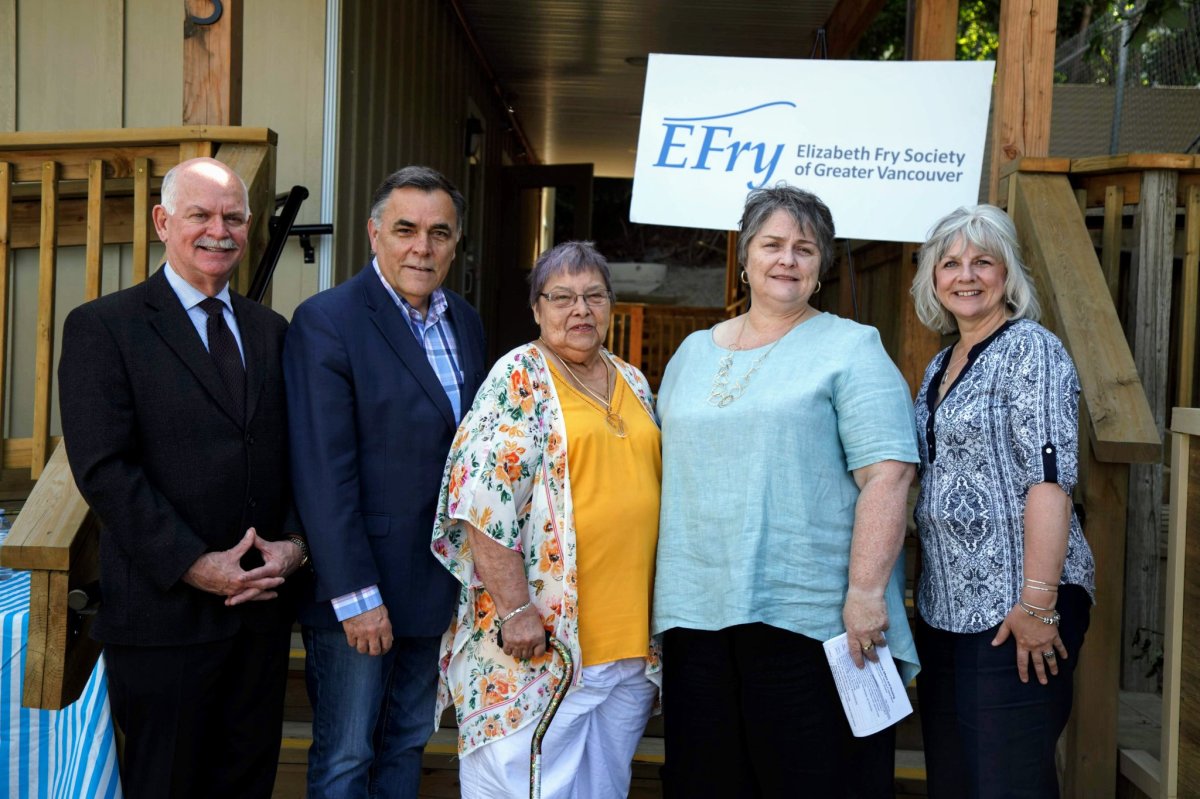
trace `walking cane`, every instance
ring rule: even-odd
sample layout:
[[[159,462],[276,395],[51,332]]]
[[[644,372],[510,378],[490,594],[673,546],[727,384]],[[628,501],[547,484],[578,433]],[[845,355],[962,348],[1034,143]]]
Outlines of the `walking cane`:
[[[542,754],[541,747],[542,741],[558,709],[572,682],[574,670],[573,659],[566,645],[557,638],[552,638],[547,631],[548,645],[558,653],[563,665],[563,673],[556,686],[550,701],[538,722],[531,742],[530,799],[541,799],[541,764]]]

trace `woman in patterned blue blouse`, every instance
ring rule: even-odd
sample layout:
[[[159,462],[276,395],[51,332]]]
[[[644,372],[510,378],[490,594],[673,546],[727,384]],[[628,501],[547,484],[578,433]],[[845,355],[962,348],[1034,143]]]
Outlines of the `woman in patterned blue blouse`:
[[[923,668],[918,685],[930,798],[1059,797],[1053,751],[1071,710],[1072,675],[1089,621],[1095,565],[1069,497],[1077,478],[1078,381],[1073,363],[1059,340],[1036,322],[1040,310],[1010,219],[997,207],[982,205],[955,211],[936,223],[922,251],[912,290],[918,316],[927,327],[944,334],[958,332],[958,343],[938,354],[928,366],[915,404],[920,458],[920,492],[915,515],[924,555],[918,591],[917,646]]]

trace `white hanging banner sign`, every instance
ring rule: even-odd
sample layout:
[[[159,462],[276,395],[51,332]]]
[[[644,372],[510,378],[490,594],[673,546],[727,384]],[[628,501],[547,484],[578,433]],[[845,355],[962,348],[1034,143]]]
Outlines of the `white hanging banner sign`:
[[[748,190],[784,182],[815,192],[832,210],[838,237],[921,243],[936,220],[959,206],[977,204],[995,62],[888,62],[761,59],[651,54],[649,59],[636,162],[630,218],[633,222],[726,230],[736,230]]]

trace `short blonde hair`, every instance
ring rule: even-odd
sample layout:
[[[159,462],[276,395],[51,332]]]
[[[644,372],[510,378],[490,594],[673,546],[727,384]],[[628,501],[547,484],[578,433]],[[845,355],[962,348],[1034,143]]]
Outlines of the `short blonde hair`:
[[[937,264],[961,241],[998,259],[1006,267],[1005,302],[1010,318],[1037,321],[1040,316],[1040,306],[1032,280],[1020,254],[1020,248],[1014,224],[1004,211],[992,205],[982,204],[977,206],[961,207],[944,217],[935,224],[920,252],[917,272],[910,290],[918,317],[925,326],[939,333],[951,333],[957,331],[957,322],[937,297],[934,273]]]

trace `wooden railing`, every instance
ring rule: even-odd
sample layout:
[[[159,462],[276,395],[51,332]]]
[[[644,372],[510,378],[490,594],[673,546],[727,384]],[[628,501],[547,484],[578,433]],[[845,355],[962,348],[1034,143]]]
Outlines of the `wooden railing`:
[[[1117,309],[1119,251],[1101,249],[1102,265],[1081,213],[1092,197],[1114,203],[1113,192],[1094,186],[1096,160],[1082,160],[1079,175],[1071,175],[1071,163],[1023,162],[1005,173],[1001,194],[1018,228],[1024,255],[1038,284],[1046,324],[1057,332],[1071,353],[1080,377],[1082,429],[1078,491],[1085,509],[1085,531],[1095,557],[1097,596],[1084,657],[1075,681],[1075,711],[1067,732],[1066,797],[1114,796],[1118,771],[1117,721],[1123,657],[1131,643],[1122,636],[1125,602],[1135,600],[1138,590],[1126,580],[1127,545],[1148,541],[1158,555],[1158,516],[1161,505],[1161,442],[1164,393],[1158,389],[1164,363],[1146,364],[1146,351],[1160,346],[1159,359],[1166,353],[1167,329],[1147,329],[1142,311],[1127,312],[1124,327]],[[1131,266],[1137,271],[1133,287],[1136,306],[1162,302],[1161,285],[1171,283],[1173,245],[1164,247],[1164,240],[1175,237],[1176,199],[1173,182],[1156,173],[1138,187],[1151,189],[1115,198],[1121,214],[1109,214],[1109,222],[1118,226],[1126,204],[1136,203],[1140,240]],[[1135,327],[1132,352],[1124,330]],[[1120,240],[1110,228],[1109,246]],[[1141,507],[1150,523],[1143,526]],[[1148,600],[1157,603],[1157,590]]]
[[[54,333],[69,308],[56,308],[55,295],[60,276],[60,247],[84,246],[83,300],[102,294],[105,244],[131,244],[131,283],[144,281],[150,270],[151,212],[163,175],[182,159],[211,155],[226,164],[248,183],[253,218],[247,256],[232,282],[243,291],[251,279],[250,269],[267,240],[275,187],[275,134],[268,129],[188,127],[160,129],[0,134],[0,430],[5,430],[4,401],[12,391],[7,380],[12,323],[5,314],[10,305],[13,252],[24,248],[39,251],[36,327],[30,340],[15,342],[35,349],[34,411],[31,437],[0,439],[3,467],[28,469],[37,482],[0,552],[0,565],[32,571],[23,704],[58,710],[76,699],[94,664],[98,649],[87,635],[88,619],[67,610],[67,593],[97,577],[97,524],[74,484],[62,446],[50,429],[54,360]]]
[[[642,370],[654,391],[658,390],[667,363],[684,339],[693,332],[709,328],[730,316],[730,312],[723,308],[664,306],[633,303],[616,303],[613,309],[607,344],[608,349]]]
[[[55,443],[50,434],[53,339],[57,318],[55,302],[60,247],[85,246],[84,300],[101,295],[104,244],[131,244],[131,282],[141,282],[149,272],[149,246],[154,237],[150,214],[162,176],[173,166],[186,158],[215,155],[246,180],[256,221],[250,235],[251,249],[233,283],[236,289],[248,285],[249,269],[266,238],[266,223],[273,207],[275,134],[265,128],[179,128],[0,134],[0,263],[7,266],[0,270],[0,398],[8,395],[6,354],[9,348],[10,255],[23,248],[39,251],[33,429],[31,437],[0,440],[4,468],[29,468],[34,479],[39,476]],[[0,431],[7,427],[0,401]]]
[[[1128,753],[1129,764],[1122,762],[1122,771],[1149,796],[1173,799],[1200,795],[1200,407],[1175,407],[1171,419],[1172,445],[1171,449],[1170,530],[1168,548],[1168,568],[1160,749],[1157,763],[1145,752]]]

